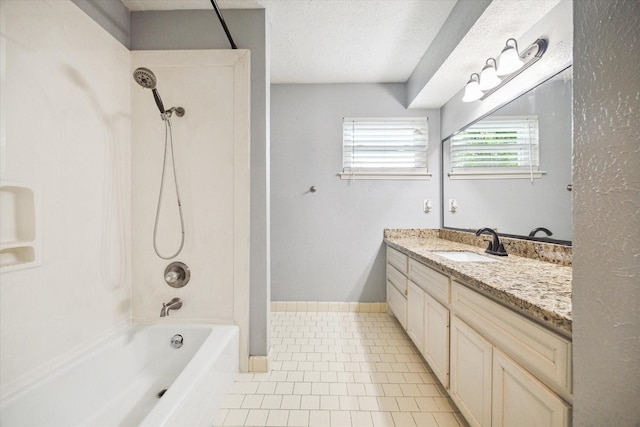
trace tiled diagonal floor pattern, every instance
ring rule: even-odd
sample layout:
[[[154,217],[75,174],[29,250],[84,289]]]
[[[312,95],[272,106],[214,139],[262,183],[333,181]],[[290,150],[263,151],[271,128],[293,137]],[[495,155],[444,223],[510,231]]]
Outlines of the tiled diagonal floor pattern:
[[[273,312],[271,319],[272,336],[271,369],[270,373],[240,374],[229,397],[217,415],[216,426],[226,426],[411,427],[457,427],[467,425],[396,320],[384,313],[359,313]]]

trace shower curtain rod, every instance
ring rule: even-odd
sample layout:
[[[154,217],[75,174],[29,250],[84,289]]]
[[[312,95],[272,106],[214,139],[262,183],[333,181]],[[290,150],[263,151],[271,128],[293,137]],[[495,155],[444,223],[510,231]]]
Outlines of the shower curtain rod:
[[[219,8],[216,2],[216,0],[211,0],[211,3],[216,13],[223,28],[228,39],[232,49],[237,49],[237,47],[232,37],[223,17]]]

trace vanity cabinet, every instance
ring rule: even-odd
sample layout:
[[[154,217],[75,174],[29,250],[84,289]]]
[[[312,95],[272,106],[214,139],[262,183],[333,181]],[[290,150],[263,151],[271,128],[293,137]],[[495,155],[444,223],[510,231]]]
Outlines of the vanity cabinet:
[[[452,286],[452,310],[454,314],[451,323],[451,380],[450,395],[471,426],[506,426],[557,427],[570,425],[570,406],[560,395],[565,395],[570,401],[570,341],[534,323],[461,284],[454,282]]]
[[[438,271],[388,246],[387,251],[387,290],[389,311],[394,314],[471,426],[518,427],[567,427],[571,425],[572,381],[571,374],[571,340],[542,326],[528,318]]]

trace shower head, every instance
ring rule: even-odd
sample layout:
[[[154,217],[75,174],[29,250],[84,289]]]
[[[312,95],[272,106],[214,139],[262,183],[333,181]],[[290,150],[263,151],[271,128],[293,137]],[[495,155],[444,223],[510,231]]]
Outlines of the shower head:
[[[144,67],[140,67],[135,70],[133,74],[134,79],[138,84],[144,88],[151,89],[155,89],[157,81],[154,73],[150,70]]]
[[[164,115],[166,111],[164,107],[159,93],[156,88],[157,80],[154,73],[150,70],[143,67],[139,67],[134,71],[133,76],[135,80],[138,84],[144,88],[151,89],[154,97],[155,102],[157,106],[160,111],[161,115]]]

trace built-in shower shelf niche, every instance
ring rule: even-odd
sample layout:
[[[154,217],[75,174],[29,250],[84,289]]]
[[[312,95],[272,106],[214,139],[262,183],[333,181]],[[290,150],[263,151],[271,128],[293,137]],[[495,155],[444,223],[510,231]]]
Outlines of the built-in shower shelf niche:
[[[8,182],[0,182],[0,271],[4,272],[40,266],[41,250],[38,222],[40,215],[40,193],[38,185]]]

